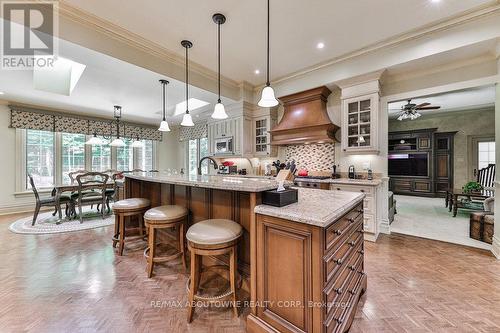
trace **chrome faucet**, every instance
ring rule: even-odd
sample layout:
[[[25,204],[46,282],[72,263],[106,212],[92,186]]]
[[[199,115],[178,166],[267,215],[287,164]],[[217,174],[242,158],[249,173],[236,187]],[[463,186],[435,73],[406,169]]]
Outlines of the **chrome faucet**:
[[[202,175],[202,170],[201,165],[204,160],[207,159],[213,163],[215,171],[216,170],[218,169],[218,165],[216,161],[212,157],[208,156],[205,157],[201,158],[199,162],[198,169],[198,175]]]

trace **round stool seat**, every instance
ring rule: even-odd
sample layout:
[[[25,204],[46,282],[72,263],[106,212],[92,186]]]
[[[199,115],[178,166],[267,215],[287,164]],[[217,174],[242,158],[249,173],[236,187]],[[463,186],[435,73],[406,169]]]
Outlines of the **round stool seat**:
[[[150,209],[145,213],[144,218],[150,223],[156,223],[167,222],[177,220],[183,218],[188,215],[188,209],[184,207],[176,205],[166,205],[162,206],[156,207]]]
[[[137,210],[146,208],[150,206],[150,200],[142,198],[128,198],[130,199],[126,199],[118,201],[113,204],[113,210],[116,211]]]
[[[221,244],[233,241],[239,238],[242,234],[243,230],[240,224],[230,220],[224,219],[209,219],[196,223],[189,228],[185,237],[192,243],[203,245],[214,245]]]

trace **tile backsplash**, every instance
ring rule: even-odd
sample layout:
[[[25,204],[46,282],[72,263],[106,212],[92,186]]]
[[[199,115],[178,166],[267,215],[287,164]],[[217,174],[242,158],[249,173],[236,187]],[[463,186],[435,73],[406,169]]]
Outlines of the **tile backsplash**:
[[[335,163],[335,144],[331,143],[322,144],[292,145],[286,147],[286,161],[295,160],[296,164],[299,168],[304,168],[310,171],[323,171],[330,170]]]

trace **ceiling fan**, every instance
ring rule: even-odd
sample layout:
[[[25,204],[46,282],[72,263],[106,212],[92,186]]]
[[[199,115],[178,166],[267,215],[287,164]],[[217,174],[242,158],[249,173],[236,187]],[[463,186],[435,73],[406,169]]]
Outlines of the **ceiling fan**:
[[[400,121],[408,119],[413,120],[417,119],[417,118],[421,117],[421,113],[417,112],[420,110],[433,110],[438,109],[441,107],[439,106],[433,106],[432,107],[430,103],[423,103],[419,104],[411,103],[411,99],[409,99],[407,104],[403,105],[401,108],[397,119]]]

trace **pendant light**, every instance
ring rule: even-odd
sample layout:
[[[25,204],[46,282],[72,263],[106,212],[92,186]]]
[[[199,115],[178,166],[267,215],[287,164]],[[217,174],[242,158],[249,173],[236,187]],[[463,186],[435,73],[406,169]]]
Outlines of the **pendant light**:
[[[86,145],[102,145],[103,143],[101,139],[97,137],[97,134],[95,130],[93,133],[93,135],[90,139],[85,142]],[[87,121],[88,127],[88,133],[90,133],[90,120]]]
[[[166,104],[167,106],[166,99],[167,95],[166,93],[166,89],[169,82],[170,81],[162,79],[158,81],[162,84],[162,97],[163,109],[162,116],[163,114],[163,119],[158,130],[164,132],[169,132],[170,130],[168,122],[166,120]]]
[[[121,115],[121,106],[114,105],[114,117],[116,120],[116,132],[117,136],[110,144],[110,146],[115,147],[123,147],[125,146],[125,142],[120,138],[119,128],[120,124],[119,126]]]
[[[267,0],[267,78],[266,85],[263,89],[261,94],[261,98],[257,105],[264,107],[273,107],[278,105],[279,103],[275,96],[274,90],[270,85],[270,77],[269,79],[270,73],[270,32],[270,0]]]
[[[193,46],[192,42],[191,42],[187,40],[182,40],[181,44],[185,49],[186,57],[185,55],[186,67],[186,99],[186,110],[181,123],[181,126],[191,127],[195,125],[194,124],[191,116],[189,112],[189,107],[188,103],[189,99],[189,84],[188,80],[189,76],[188,63],[188,49],[192,47]]]
[[[138,134],[136,137],[136,140],[132,142],[131,147],[134,148],[142,148],[144,147],[144,143],[140,140],[140,136]],[[142,134],[142,129],[140,129],[140,134]]]
[[[213,21],[217,24],[218,28],[218,33],[217,37],[218,41],[218,101],[211,116],[214,119],[225,119],[229,117],[225,111],[225,108],[221,101],[221,95],[220,91],[221,79],[220,68],[221,60],[221,52],[220,33],[221,25],[225,23],[226,18],[223,14],[217,13],[212,16]]]

